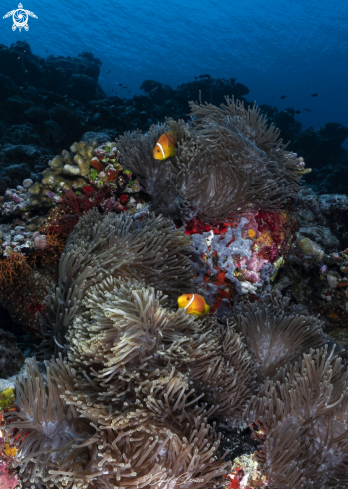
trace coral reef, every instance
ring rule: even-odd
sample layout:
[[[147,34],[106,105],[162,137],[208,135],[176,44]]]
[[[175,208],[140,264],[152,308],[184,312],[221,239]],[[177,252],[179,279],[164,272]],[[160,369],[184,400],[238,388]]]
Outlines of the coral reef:
[[[186,233],[192,237],[193,243],[193,255],[191,263],[197,274],[195,281],[198,287],[198,291],[205,297],[213,312],[222,318],[231,308],[234,302],[238,300],[241,295],[250,296],[260,296],[262,291],[269,290],[278,270],[282,266],[286,259],[294,239],[294,233],[297,228],[297,224],[294,214],[290,211],[282,210],[280,211],[258,211],[243,213],[243,218],[234,218],[228,223],[217,226],[207,225],[195,218],[186,224]]]
[[[274,287],[290,298],[306,306],[312,313],[321,315],[325,321],[325,331],[343,346],[348,345],[347,341],[342,341],[345,336],[344,329],[348,324],[348,281],[347,246],[346,203],[346,195],[327,195],[319,196],[309,189],[302,189],[298,196],[296,204],[296,216],[299,224],[296,240],[289,249],[288,255],[277,275]]]
[[[150,79],[141,85],[145,95],[129,98],[107,97],[98,84],[101,62],[88,52],[74,58],[48,57],[46,61],[34,55],[26,42],[0,47],[0,305],[8,316],[2,315],[0,377],[8,378],[24,365],[16,380],[16,407],[11,406],[14,396],[11,379],[1,381],[0,410],[5,409],[6,441],[0,431],[0,475],[10,489],[18,483],[18,467],[23,488],[81,489],[159,487],[218,488],[225,482],[229,489],[244,487],[294,488],[313,487],[345,489],[348,485],[348,413],[346,353],[332,344],[326,333],[343,346],[348,345],[348,256],[347,195],[325,195],[338,189],[346,193],[347,153],[342,147],[348,129],[334,123],[302,132],[293,110],[251,105],[244,98],[249,89],[234,80],[204,78],[172,88]],[[203,294],[211,312],[200,320],[175,309],[177,296],[188,292]],[[175,156],[162,161],[153,160],[153,149],[159,137],[168,129],[176,134]],[[33,339],[41,342],[37,352],[46,365],[24,357],[33,355]],[[258,442],[256,454],[233,461],[239,449],[251,451]],[[303,174],[310,186],[324,196],[300,185]],[[315,170],[308,176],[303,159]],[[250,424],[254,441],[247,442]],[[233,455],[220,452],[231,446]]]
[[[231,473],[226,476],[227,484],[225,485],[226,489],[250,489],[254,488],[265,489],[269,486],[265,476],[261,474],[260,466],[255,458],[254,454],[251,455],[244,455],[235,458],[231,469]]]
[[[174,89],[157,81],[147,79],[140,85],[145,94],[126,98],[121,87],[118,92],[105,93],[98,83],[102,63],[90,53],[82,53],[76,57],[50,56],[45,59],[34,54],[27,42],[20,41],[8,47],[3,45],[0,49],[0,172],[5,185],[14,189],[27,177],[39,182],[49,159],[71,145],[72,140],[80,141],[83,134],[88,133],[87,140],[103,138],[100,142],[110,141],[127,130],[141,129],[146,132],[151,125],[164,121],[165,117],[187,120],[188,101],[197,99],[199,91],[208,103],[218,106],[223,103],[225,95],[244,101],[247,107],[252,106],[245,98],[249,92],[248,88],[234,78],[226,79],[202,78],[182,84]],[[314,171],[305,179],[323,193],[338,192],[346,193],[347,183],[347,151],[341,146],[348,131],[338,123],[328,123],[319,129],[309,128],[301,132],[302,126],[295,118],[295,110],[289,107],[281,111],[275,107],[261,106],[261,111],[275,127],[279,128],[284,141],[290,141],[289,150],[298,152]]]

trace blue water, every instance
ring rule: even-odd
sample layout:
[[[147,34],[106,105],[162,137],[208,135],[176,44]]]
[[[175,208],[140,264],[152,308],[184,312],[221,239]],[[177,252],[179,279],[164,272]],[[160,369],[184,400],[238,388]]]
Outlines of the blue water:
[[[12,19],[1,19],[7,12],[16,8],[19,0],[4,0],[0,7],[0,43],[8,45],[19,40],[28,40],[34,53],[42,56],[53,55],[74,56],[83,51],[91,51],[103,61],[100,82],[105,91],[118,90],[118,83],[127,84],[132,93],[117,91],[128,97],[141,92],[139,87],[144,79],[154,79],[174,86],[193,79],[196,75],[208,73],[213,77],[236,78],[251,90],[247,100],[255,100],[259,104],[276,105],[280,110],[290,106],[303,112],[295,117],[306,127],[311,125],[316,128],[328,121],[336,121],[348,126],[348,2],[340,0],[244,0],[240,1],[190,0],[173,0],[166,2],[159,0],[128,0],[124,1],[90,0],[23,0],[23,7],[35,13],[39,19],[29,18],[29,32],[12,32]],[[319,94],[316,98],[309,97],[314,92]],[[305,113],[304,107],[313,111]],[[286,94],[284,101],[279,98]]]

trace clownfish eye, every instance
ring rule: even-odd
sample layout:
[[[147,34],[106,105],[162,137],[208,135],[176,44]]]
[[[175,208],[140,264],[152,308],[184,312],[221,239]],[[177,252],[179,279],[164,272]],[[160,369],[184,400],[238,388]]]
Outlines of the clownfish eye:
[[[187,301],[189,301],[189,298],[187,298]]]

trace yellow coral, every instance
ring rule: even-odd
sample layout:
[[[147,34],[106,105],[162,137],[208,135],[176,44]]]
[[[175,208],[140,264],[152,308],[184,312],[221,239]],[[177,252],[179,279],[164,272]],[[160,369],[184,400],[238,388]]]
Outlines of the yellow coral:
[[[11,408],[14,404],[15,400],[15,389],[10,387],[1,392],[0,393],[0,411]]]
[[[7,443],[4,443],[3,452],[6,456],[11,457],[15,457],[16,453],[17,453],[17,449],[11,446]]]

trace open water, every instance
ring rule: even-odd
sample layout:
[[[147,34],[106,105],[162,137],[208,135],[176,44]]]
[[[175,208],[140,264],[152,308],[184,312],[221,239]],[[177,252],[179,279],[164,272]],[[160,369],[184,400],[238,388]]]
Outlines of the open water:
[[[154,79],[174,86],[192,80],[196,76],[207,73],[214,77],[236,78],[250,89],[249,100],[255,100],[259,104],[270,104],[282,109],[290,106],[302,112],[295,117],[306,127],[310,125],[316,128],[331,120],[348,125],[348,100],[347,96],[348,78],[348,2],[340,0],[241,0],[173,0],[169,2],[161,0],[59,0],[24,0],[22,7],[35,13],[38,19],[30,18],[29,31],[13,31],[11,18],[2,19],[3,15],[16,8],[18,0],[3,0],[0,5],[0,43],[8,45],[19,40],[27,40],[34,53],[45,57],[49,55],[75,56],[82,51],[91,51],[104,62],[99,82],[107,92],[116,89],[119,83],[127,84],[131,91],[123,94],[129,96],[141,92],[139,88],[144,79]],[[314,93],[319,93],[315,99],[310,95]]]

